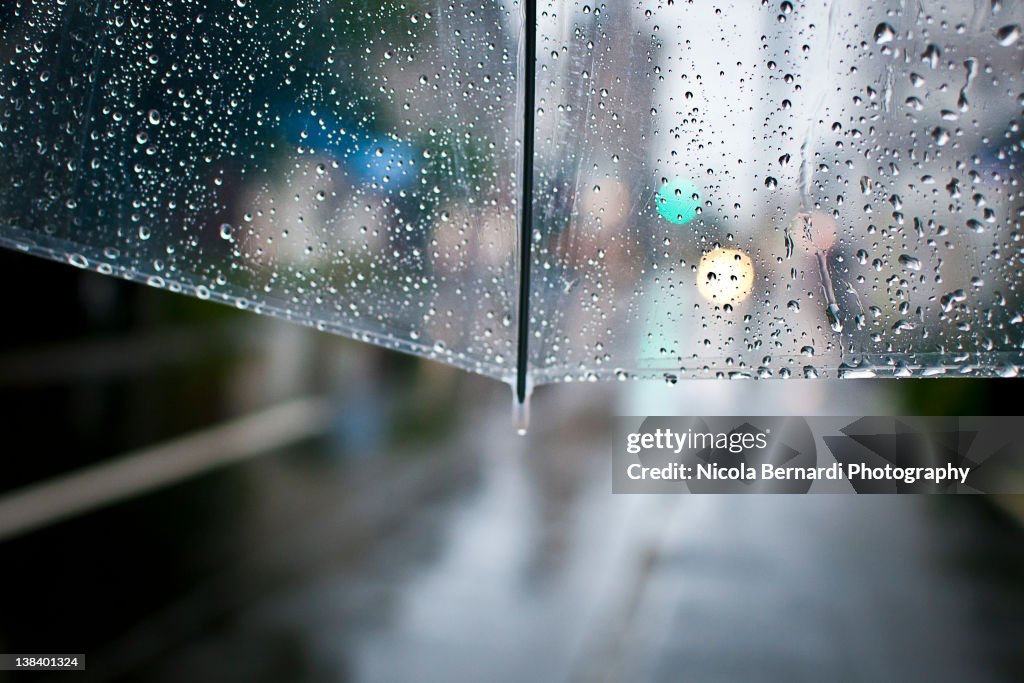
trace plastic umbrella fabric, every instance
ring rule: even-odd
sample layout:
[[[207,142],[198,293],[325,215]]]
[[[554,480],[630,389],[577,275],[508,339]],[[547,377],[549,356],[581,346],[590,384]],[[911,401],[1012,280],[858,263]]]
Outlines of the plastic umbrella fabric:
[[[9,247],[435,359],[514,384],[522,401],[536,383],[619,378],[846,376],[1016,375],[1022,358],[1022,107],[1024,103],[1024,5],[1006,2],[784,2],[654,3],[265,0],[133,2],[14,0],[0,8],[0,241]]]

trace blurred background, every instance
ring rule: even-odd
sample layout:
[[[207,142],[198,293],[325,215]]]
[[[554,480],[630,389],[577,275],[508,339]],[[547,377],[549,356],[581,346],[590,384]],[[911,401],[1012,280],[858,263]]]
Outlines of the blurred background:
[[[1024,666],[1024,534],[1010,507],[982,496],[612,496],[608,424],[614,413],[1003,414],[1017,411],[1015,380],[813,380],[633,382],[557,385],[536,390],[532,431],[524,438],[514,434],[509,387],[441,365],[214,304],[5,251],[0,253],[0,279],[10,296],[0,358],[0,410],[5,438],[0,476],[0,651],[88,653],[84,681],[332,681],[1019,680]],[[0,680],[54,680],[62,676],[19,673]],[[141,478],[123,467],[125,459],[146,464]],[[91,509],[61,508],[74,500]]]
[[[530,433],[515,436],[508,385],[515,366],[522,28],[518,2],[255,1],[138,3],[12,1],[0,5],[0,245],[6,316],[0,347],[0,652],[86,652],[90,681],[494,681],[859,680],[1016,681],[1024,678],[1024,553],[1018,500],[987,497],[612,496],[608,425],[615,414],[1015,414],[1018,383],[1019,370],[1024,324],[1021,308],[1022,3],[770,2],[592,4],[559,0],[540,3],[530,372],[537,388]],[[932,375],[930,380],[836,381],[874,375]],[[57,676],[1,675],[0,680],[55,680]]]

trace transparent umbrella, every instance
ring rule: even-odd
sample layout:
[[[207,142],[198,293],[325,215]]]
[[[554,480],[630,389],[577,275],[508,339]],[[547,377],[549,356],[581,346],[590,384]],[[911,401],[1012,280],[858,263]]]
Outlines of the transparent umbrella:
[[[687,3],[283,1],[125,3],[17,0],[0,8],[0,241],[6,246],[450,363],[513,384],[521,404],[535,384],[619,378],[1016,375],[1023,355],[1021,270],[1024,8],[1017,2],[749,2]]]

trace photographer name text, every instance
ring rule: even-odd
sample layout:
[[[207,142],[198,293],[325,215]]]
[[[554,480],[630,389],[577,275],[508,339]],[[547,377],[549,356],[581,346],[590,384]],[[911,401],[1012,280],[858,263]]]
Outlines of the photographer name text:
[[[815,480],[866,480],[897,481],[911,484],[923,481],[939,484],[954,481],[965,484],[971,467],[957,467],[950,465],[935,467],[918,467],[872,466],[866,463],[835,463],[821,467],[781,466],[770,464],[725,466],[711,463],[691,465],[676,463],[658,467],[650,467],[635,463],[630,464],[625,471],[630,480],[659,480],[682,481],[697,480],[738,481]]]

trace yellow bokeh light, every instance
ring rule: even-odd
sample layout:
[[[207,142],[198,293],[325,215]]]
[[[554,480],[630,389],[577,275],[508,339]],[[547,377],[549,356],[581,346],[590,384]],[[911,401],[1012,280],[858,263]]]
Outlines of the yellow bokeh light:
[[[741,250],[730,248],[717,248],[702,257],[697,270],[697,287],[702,296],[710,302],[719,305],[735,305],[745,300],[752,291],[754,283],[754,267],[751,257]]]

